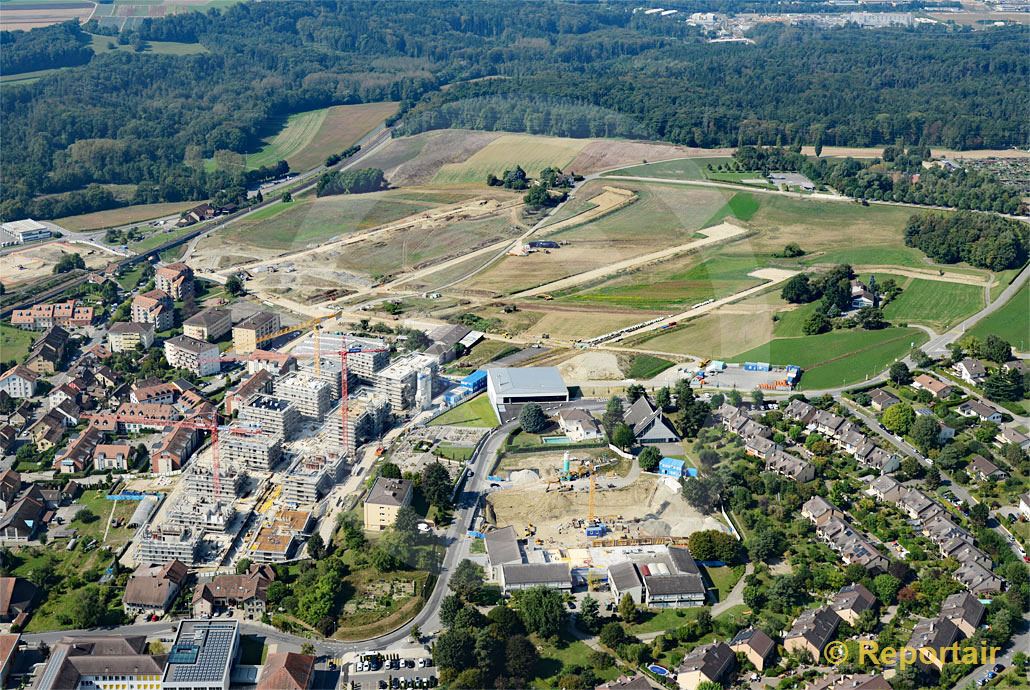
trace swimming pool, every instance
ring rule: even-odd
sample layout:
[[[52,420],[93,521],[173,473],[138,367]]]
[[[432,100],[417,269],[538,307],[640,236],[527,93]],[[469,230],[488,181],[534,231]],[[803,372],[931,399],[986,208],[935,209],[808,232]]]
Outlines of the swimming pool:
[[[659,676],[670,676],[669,671],[665,668],[659,665],[655,664],[650,664],[647,668],[653,673]]]
[[[567,437],[563,436],[551,436],[547,437],[541,437],[541,441],[545,444],[567,444],[571,443]]]

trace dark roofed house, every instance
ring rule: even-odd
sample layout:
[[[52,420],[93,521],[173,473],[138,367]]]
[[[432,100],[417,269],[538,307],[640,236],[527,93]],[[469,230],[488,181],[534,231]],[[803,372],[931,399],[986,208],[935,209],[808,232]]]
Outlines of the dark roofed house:
[[[830,607],[843,620],[851,625],[855,625],[863,612],[874,608],[877,601],[876,597],[863,585],[859,583],[853,583],[842,588],[834,597],[830,603]]]
[[[642,444],[657,443],[672,443],[681,440],[674,430],[672,424],[664,415],[661,410],[654,405],[645,394],[643,395],[629,407],[624,416],[624,422],[632,429],[637,442]]]
[[[804,690],[894,690],[890,683],[882,675],[864,674],[842,674],[834,673],[819,679],[806,686]]]
[[[162,615],[166,612],[188,576],[188,567],[180,561],[174,559],[162,566],[140,566],[128,581],[123,597],[123,607],[127,615],[152,614]]]
[[[511,591],[539,586],[543,586],[570,592],[572,588],[572,577],[570,567],[567,562],[557,562],[555,563],[513,563],[501,565],[499,580],[505,594]]]
[[[38,593],[37,587],[27,580],[19,577],[2,577],[0,581],[0,622],[5,623],[18,622],[26,616],[35,603]]]
[[[251,616],[259,616],[264,612],[267,599],[267,587],[274,579],[274,571],[268,566],[253,564],[247,574],[239,575],[217,575],[210,581],[199,585],[195,588],[192,604],[195,617],[210,617],[220,610],[232,606]]]
[[[30,491],[21,496],[3,516],[0,520],[0,542],[24,542],[32,540],[43,525],[43,519],[47,506],[39,490],[33,485],[34,491]]]
[[[918,622],[913,629],[908,646],[916,650],[927,648],[936,651],[949,646],[958,640],[960,636],[958,628],[948,619],[942,617]],[[941,654],[928,655],[925,660],[921,654],[918,663],[922,664],[927,660],[940,671],[943,667],[944,661]]]
[[[892,393],[883,389],[876,389],[869,393],[872,408],[878,411],[882,411],[891,406],[900,402],[900,399]]]
[[[977,453],[971,460],[967,470],[968,474],[975,479],[982,481],[994,480],[997,481],[1005,479],[1008,475],[994,463]]]
[[[762,630],[755,628],[748,628],[739,632],[729,643],[735,653],[743,654],[758,671],[762,671],[774,655],[776,648],[776,642]]]
[[[489,532],[484,539],[484,543],[490,567],[494,570],[493,577],[499,577],[497,569],[502,565],[512,563],[522,563],[523,559],[514,527],[509,526]]]
[[[788,653],[807,652],[814,661],[820,659],[823,650],[836,634],[841,618],[829,607],[805,610],[796,620],[793,626],[784,639],[784,647]]]
[[[118,678],[125,688],[142,687],[161,677],[166,659],[165,655],[155,656],[145,654],[146,637],[142,636],[125,637],[109,636],[91,636],[87,637],[66,637],[54,646],[49,659],[40,676],[36,687],[40,690],[70,690],[78,688],[112,687],[107,678]]]
[[[652,690],[652,686],[643,675],[639,674],[632,677],[622,676],[615,680],[596,686],[594,690]]]
[[[948,596],[941,605],[941,617],[948,620],[957,627],[960,632],[967,638],[972,636],[983,622],[986,614],[986,607],[973,595],[968,592],[961,592]]]
[[[677,681],[681,690],[696,690],[701,684],[706,682],[721,683],[736,666],[736,657],[730,646],[723,642],[715,642],[699,646],[686,655],[677,669]]]

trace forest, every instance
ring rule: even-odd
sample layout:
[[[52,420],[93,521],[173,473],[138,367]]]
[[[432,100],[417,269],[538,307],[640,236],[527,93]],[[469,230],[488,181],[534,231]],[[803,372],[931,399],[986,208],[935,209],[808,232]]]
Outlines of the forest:
[[[91,184],[139,184],[134,202],[208,198],[220,189],[242,183],[236,176],[203,165],[218,151],[253,152],[282,116],[331,105],[388,100],[401,101],[398,134],[445,127],[469,127],[579,136],[631,136],[704,146],[803,142],[863,146],[903,141],[960,148],[1006,146],[1027,141],[1026,93],[1010,86],[1026,79],[1030,66],[1020,28],[974,32],[941,28],[868,30],[764,26],[754,30],[755,45],[709,45],[694,26],[633,12],[629,5],[545,3],[528,6],[491,0],[474,3],[414,1],[402,4],[300,0],[288,3],[241,3],[225,9],[148,19],[119,40],[201,43],[208,51],[194,56],[113,51],[0,93],[6,138],[23,144],[0,149],[0,215],[5,219],[38,212],[37,199],[84,189]],[[2,36],[4,60],[35,66],[82,49],[82,39],[73,29],[49,29]]]
[[[905,245],[920,249],[937,262],[950,264],[964,261],[974,266],[996,271],[1019,267],[1027,262],[1030,243],[1030,233],[1024,223],[997,216],[966,212],[952,214],[935,213],[912,216],[905,229]]]
[[[0,31],[0,73],[7,75],[53,68],[80,65],[89,61],[93,55],[89,37],[82,29],[77,21],[69,21],[29,31]]]

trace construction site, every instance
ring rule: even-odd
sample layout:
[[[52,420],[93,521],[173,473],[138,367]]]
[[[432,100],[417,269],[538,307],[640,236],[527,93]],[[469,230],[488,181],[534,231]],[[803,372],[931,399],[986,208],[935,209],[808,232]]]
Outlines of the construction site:
[[[488,495],[485,512],[486,521],[496,528],[513,527],[518,536],[541,548],[581,548],[600,543],[624,544],[666,542],[671,538],[685,538],[695,531],[711,529],[729,531],[727,526],[715,517],[703,515],[684,501],[678,479],[641,472],[636,461],[628,462],[605,449],[592,449],[588,452],[548,453],[516,456],[514,463],[507,457],[501,467],[498,485]]]

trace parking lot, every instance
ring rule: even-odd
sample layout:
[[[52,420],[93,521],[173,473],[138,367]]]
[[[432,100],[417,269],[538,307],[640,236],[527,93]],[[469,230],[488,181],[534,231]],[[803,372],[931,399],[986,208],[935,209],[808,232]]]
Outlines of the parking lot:
[[[408,658],[403,658],[396,654],[373,654],[360,656],[357,661],[347,664],[347,687],[351,690],[399,690],[403,688],[435,688],[439,683],[431,657],[427,656]]]

